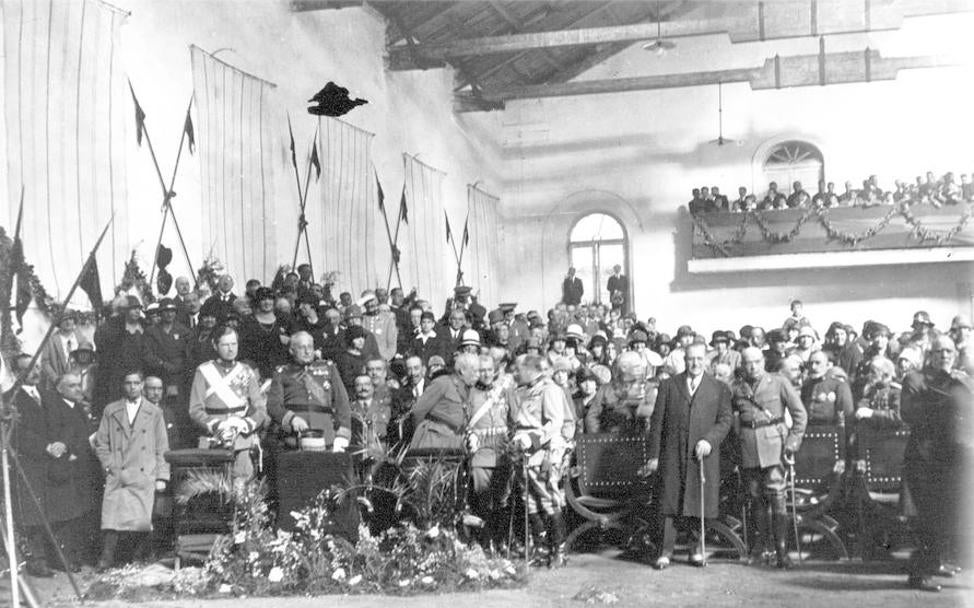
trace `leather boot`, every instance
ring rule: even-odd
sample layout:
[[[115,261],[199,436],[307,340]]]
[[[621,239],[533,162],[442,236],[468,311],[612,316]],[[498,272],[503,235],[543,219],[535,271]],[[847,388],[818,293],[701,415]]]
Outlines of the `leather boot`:
[[[548,553],[546,540],[546,527],[540,514],[535,513],[529,516],[529,521],[531,533],[531,551],[529,558],[532,564],[537,564],[547,562]]]
[[[752,498],[751,507],[751,516],[755,530],[749,556],[749,563],[754,564],[764,564],[768,563],[771,557],[771,516],[770,507],[761,498]]]
[[[97,564],[97,571],[102,572],[111,568],[114,564],[116,550],[119,538],[119,532],[112,530],[107,530],[104,535],[102,551]]]
[[[774,530],[776,561],[776,567],[780,569],[791,569],[793,565],[787,550],[790,523],[786,507],[784,496],[779,495],[775,497],[773,502]]]
[[[561,510],[556,510],[549,518],[549,545],[550,551],[549,568],[560,568],[566,566],[565,545],[565,540],[567,535],[565,522]]]

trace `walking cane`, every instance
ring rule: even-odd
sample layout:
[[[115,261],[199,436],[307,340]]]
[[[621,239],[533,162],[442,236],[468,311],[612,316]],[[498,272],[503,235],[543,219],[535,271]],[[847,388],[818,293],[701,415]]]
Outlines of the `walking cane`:
[[[700,490],[700,541],[701,553],[703,558],[701,566],[707,566],[707,558],[705,534],[706,534],[705,513],[705,482],[704,463],[703,458],[698,458],[699,466]]]
[[[795,478],[794,457],[787,460],[789,471],[789,484],[791,493],[793,528],[798,556],[799,565],[803,565],[802,549],[798,526],[797,505],[795,483]]]

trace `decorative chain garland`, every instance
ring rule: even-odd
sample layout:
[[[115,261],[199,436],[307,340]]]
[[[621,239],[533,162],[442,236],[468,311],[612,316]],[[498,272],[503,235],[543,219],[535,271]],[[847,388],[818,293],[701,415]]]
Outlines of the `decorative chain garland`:
[[[799,235],[804,224],[814,215],[826,233],[828,239],[853,247],[874,237],[887,228],[890,222],[896,215],[900,215],[911,228],[910,237],[920,242],[935,241],[938,246],[948,243],[958,234],[964,230],[974,215],[974,203],[967,203],[957,224],[945,232],[940,232],[929,229],[911,212],[909,202],[905,201],[892,206],[889,210],[875,225],[860,233],[840,231],[832,222],[828,208],[811,208],[805,211],[789,232],[775,232],[770,226],[764,213],[757,211],[746,211],[734,234],[726,240],[718,240],[705,220],[703,216],[691,214],[691,218],[697,231],[703,238],[706,245],[716,254],[723,257],[731,257],[729,249],[733,246],[742,243],[747,234],[748,224],[752,219],[757,225],[764,241],[774,244],[789,242]]]

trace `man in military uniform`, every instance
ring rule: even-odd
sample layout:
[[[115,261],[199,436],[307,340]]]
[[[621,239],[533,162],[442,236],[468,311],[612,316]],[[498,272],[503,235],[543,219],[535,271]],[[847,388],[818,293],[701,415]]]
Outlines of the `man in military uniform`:
[[[970,441],[970,429],[965,426],[971,419],[972,390],[969,377],[952,368],[957,354],[955,344],[948,336],[939,336],[932,342],[928,364],[922,370],[911,372],[904,378],[901,399],[901,413],[903,421],[910,425],[911,432],[904,456],[904,492],[908,492],[916,509],[914,525],[918,546],[910,560],[908,583],[911,588],[927,591],[939,591],[941,587],[930,580],[929,576],[944,574],[947,567],[942,562],[945,546],[960,516],[958,508],[965,480],[963,475],[964,441]]]
[[[375,337],[379,353],[385,361],[390,361],[396,354],[398,338],[398,329],[395,316],[390,311],[380,311],[379,302],[374,292],[366,291],[359,302],[366,308],[363,317],[363,326]]]
[[[732,386],[732,404],[739,428],[738,436],[741,444],[741,467],[751,500],[753,518],[757,525],[759,540],[753,544],[752,555],[763,559],[770,558],[769,542],[773,523],[777,568],[788,568],[792,565],[787,554],[788,518],[786,507],[786,475],[783,461],[791,460],[798,451],[805,429],[807,416],[799,395],[785,377],[765,371],[764,355],[758,348],[750,347],[742,352],[744,375]],[[786,409],[790,413],[793,423],[790,429],[785,426],[784,415]]]
[[[510,493],[511,471],[510,460],[507,452],[509,432],[513,419],[513,377],[499,374],[492,355],[481,355],[478,379],[470,394],[466,439],[473,492],[472,507],[476,515],[483,521],[479,541],[484,550],[497,549],[505,542],[509,526],[509,515],[506,510]]]
[[[214,343],[218,358],[203,363],[197,368],[190,391],[189,410],[191,419],[204,429],[219,443],[233,450],[235,454],[233,473],[234,481],[241,482],[253,477],[254,471],[249,451],[260,442],[257,432],[266,422],[267,416],[265,396],[260,389],[257,372],[247,364],[237,361],[239,337],[235,329],[226,327],[214,334]]]
[[[348,447],[351,436],[351,414],[347,393],[336,368],[330,361],[315,361],[314,341],[311,335],[305,332],[298,332],[291,336],[289,347],[292,362],[277,368],[267,394],[267,408],[269,416],[280,426],[281,432],[279,439],[288,448],[296,449],[299,445],[296,435],[311,430],[323,432],[325,446],[335,452],[343,452]]]
[[[808,363],[808,376],[801,387],[801,398],[806,409],[808,418],[807,423],[809,427],[817,426],[824,427],[824,430],[837,429],[839,433],[839,451],[832,470],[839,475],[845,472],[848,441],[847,424],[851,427],[853,412],[853,402],[851,390],[845,373],[833,363],[831,354],[820,349],[810,355]]]
[[[568,444],[563,432],[566,411],[570,408],[565,391],[545,373],[546,363],[543,357],[538,355],[521,355],[517,360],[517,378],[519,385],[515,418],[515,432],[511,442],[526,464],[527,478],[521,480],[526,486],[526,505],[535,546],[540,548],[545,529],[542,513],[548,517],[547,532],[550,555],[549,567],[561,567],[565,564],[564,545],[566,530],[562,510],[566,502],[561,487],[563,457]]]

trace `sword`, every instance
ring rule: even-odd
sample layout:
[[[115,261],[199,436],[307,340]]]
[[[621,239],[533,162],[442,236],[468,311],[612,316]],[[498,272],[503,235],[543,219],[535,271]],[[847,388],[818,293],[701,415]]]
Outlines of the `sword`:
[[[796,496],[794,458],[786,459],[789,469],[789,483],[792,500],[792,506],[793,528],[798,556],[799,565],[803,565],[802,549],[798,525],[797,505]]]

